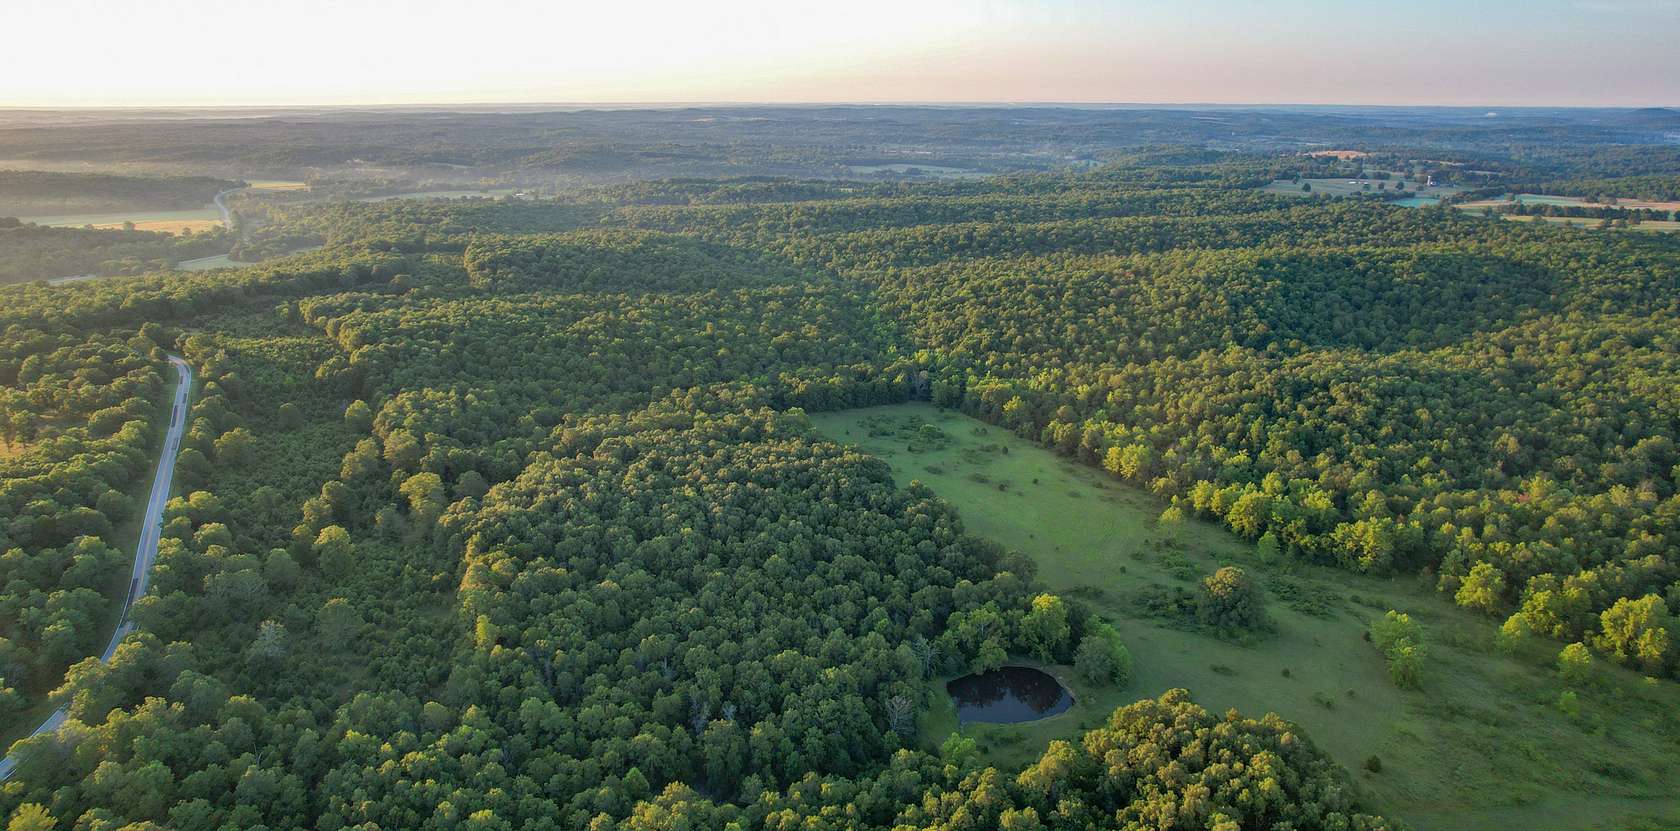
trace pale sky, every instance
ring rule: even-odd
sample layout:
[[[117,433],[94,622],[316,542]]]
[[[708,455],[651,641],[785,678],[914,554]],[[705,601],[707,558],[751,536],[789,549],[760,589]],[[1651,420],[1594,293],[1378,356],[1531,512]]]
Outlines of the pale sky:
[[[691,0],[687,2],[514,0],[0,0],[0,106],[370,104],[501,102],[1006,102],[1291,103],[1646,106],[1680,104],[1680,0],[1036,0]]]

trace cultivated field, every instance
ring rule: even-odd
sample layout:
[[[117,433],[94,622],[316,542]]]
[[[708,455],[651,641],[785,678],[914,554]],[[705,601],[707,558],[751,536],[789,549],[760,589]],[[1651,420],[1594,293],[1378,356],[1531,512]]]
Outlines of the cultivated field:
[[[307,182],[283,180],[253,180],[249,182],[249,189],[264,191],[307,191],[311,188]]]
[[[149,230],[163,230],[175,233],[183,227],[194,227],[194,223],[209,223],[198,227],[220,226],[221,212],[213,205],[207,205],[201,208],[188,210],[166,210],[87,214],[75,214],[21,217],[24,221],[46,226],[67,227],[120,227],[126,222],[134,222],[137,228],[151,226]]]
[[[134,223],[134,230],[163,232],[177,235],[198,233],[223,226],[219,219],[193,219],[191,220],[154,220]],[[93,226],[99,228],[124,228],[123,223],[106,223]]]
[[[1156,526],[1163,503],[1088,466],[1074,463],[1000,429],[923,403],[816,415],[814,421],[823,434],[886,459],[902,486],[917,478],[958,507],[968,530],[1030,555],[1049,589],[1082,599],[1119,628],[1136,660],[1135,681],[1125,690],[1084,688],[1073,678],[1077,704],[1062,716],[1022,725],[981,725],[968,730],[1006,770],[1036,757],[1051,739],[1071,737],[1123,704],[1183,686],[1212,711],[1233,707],[1252,715],[1272,710],[1296,722],[1370,790],[1381,806],[1420,829],[1515,827],[1587,828],[1644,815],[1680,821],[1679,764],[1667,754],[1680,730],[1672,716],[1680,701],[1675,685],[1616,671],[1600,686],[1580,691],[1579,712],[1569,716],[1558,705],[1565,688],[1551,664],[1560,644],[1532,641],[1511,658],[1492,647],[1496,621],[1457,609],[1417,577],[1381,579],[1285,561],[1261,562],[1253,546],[1210,524],[1192,521],[1167,534]],[[1239,564],[1266,585],[1275,632],[1248,643],[1231,642],[1145,608],[1143,600],[1194,585],[1222,564]],[[1430,650],[1425,679],[1419,691],[1401,691],[1389,680],[1378,652],[1362,638],[1369,621],[1391,608],[1407,611],[1426,626]],[[924,740],[935,743],[957,727],[940,679],[931,687]],[[936,448],[915,437],[922,423],[935,425],[947,439]],[[1373,755],[1381,760],[1380,773],[1363,766]]]

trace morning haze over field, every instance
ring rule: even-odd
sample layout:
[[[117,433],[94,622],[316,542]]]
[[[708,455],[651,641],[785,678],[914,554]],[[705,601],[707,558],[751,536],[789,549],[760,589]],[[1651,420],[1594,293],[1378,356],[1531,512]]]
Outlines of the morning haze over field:
[[[1680,6],[1666,0],[1350,4],[1321,2],[487,3],[20,1],[5,8],[0,121],[0,814],[8,831],[182,829],[694,831],[1278,831],[1680,829],[1680,79],[1673,56]]]

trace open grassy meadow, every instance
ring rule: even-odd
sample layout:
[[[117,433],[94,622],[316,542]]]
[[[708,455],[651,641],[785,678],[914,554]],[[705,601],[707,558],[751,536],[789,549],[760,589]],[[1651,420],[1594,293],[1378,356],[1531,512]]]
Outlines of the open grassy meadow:
[[[1456,206],[1460,209],[1473,212],[1483,212],[1489,209],[1497,210],[1513,201],[1524,204],[1552,205],[1574,207],[1608,207],[1607,203],[1595,203],[1579,197],[1521,193],[1509,198],[1488,199],[1462,203]],[[1508,219],[1515,221],[1544,221],[1548,223],[1588,228],[1601,227],[1601,220],[1593,217],[1551,217],[1504,215]],[[1633,222],[1624,227],[1614,226],[1619,229],[1653,232],[1667,232],[1680,231],[1680,222],[1669,220]],[[1618,200],[1613,207],[1629,209],[1648,209],[1666,211],[1680,210],[1680,202],[1656,202],[1640,200]]]
[[[1506,214],[1500,214],[1501,218],[1517,222],[1545,222],[1551,224],[1593,229],[1602,227],[1602,220],[1598,218],[1583,217],[1529,216]],[[1631,222],[1626,226],[1612,225],[1610,229],[1652,232],[1667,232],[1680,231],[1680,222],[1669,220]],[[1480,213],[1492,204],[1479,202],[1456,206],[1463,210]]]
[[[1156,525],[1165,503],[1094,468],[1066,459],[997,427],[925,403],[816,415],[818,430],[888,461],[902,485],[918,479],[958,507],[968,530],[1030,556],[1049,589],[1084,601],[1118,627],[1135,659],[1135,679],[1127,689],[1085,689],[1074,679],[1075,706],[1061,716],[1021,725],[971,727],[992,761],[1013,768],[1037,756],[1051,739],[1070,737],[1104,719],[1115,707],[1180,686],[1214,712],[1233,707],[1255,717],[1270,710],[1290,720],[1352,772],[1383,809],[1422,829],[1624,827],[1636,818],[1680,822],[1679,687],[1619,671],[1568,698],[1552,662],[1560,644],[1531,641],[1511,657],[1493,648],[1496,620],[1459,610],[1418,577],[1374,578],[1286,561],[1262,562],[1254,546],[1211,524],[1192,520],[1166,532]],[[1163,608],[1162,599],[1194,590],[1201,578],[1224,564],[1240,565],[1266,587],[1274,631],[1239,643],[1208,632]],[[1391,608],[1406,611],[1425,626],[1429,651],[1421,690],[1400,690],[1390,681],[1380,654],[1363,637],[1370,620]],[[922,738],[934,744],[957,727],[941,678],[931,685]],[[1064,681],[1073,677],[1066,667],[1051,667]]]
[[[1628,209],[1648,209],[1668,211],[1680,210],[1680,201],[1652,201],[1636,199],[1618,199],[1612,204],[1608,202],[1593,202],[1581,197],[1542,194],[1518,193],[1509,200],[1503,197],[1464,203],[1464,207],[1480,208],[1487,206],[1499,206],[1514,201],[1524,204],[1534,204],[1579,207],[1614,207]]]
[[[1264,191],[1279,194],[1301,196],[1328,196],[1333,197],[1357,195],[1375,195],[1392,192],[1397,180],[1382,181],[1341,178],[1311,178],[1298,181],[1286,180],[1276,180],[1265,186]],[[1408,182],[1404,191],[1407,199],[1427,199],[1431,202],[1457,194],[1462,189],[1452,186],[1420,187]],[[1302,190],[1302,185],[1311,185],[1311,192]],[[1377,189],[1379,184],[1387,184],[1384,190]]]

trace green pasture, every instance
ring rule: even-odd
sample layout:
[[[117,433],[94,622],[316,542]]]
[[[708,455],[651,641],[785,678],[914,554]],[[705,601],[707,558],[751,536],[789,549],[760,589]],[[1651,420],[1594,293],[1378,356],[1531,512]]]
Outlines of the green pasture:
[[[1072,686],[1078,703],[1062,716],[1022,725],[970,727],[993,763],[1015,768],[1040,754],[1048,742],[1098,724],[1118,706],[1181,686],[1215,713],[1232,707],[1255,717],[1270,710],[1290,720],[1352,772],[1377,806],[1420,829],[1617,827],[1636,818],[1680,819],[1679,687],[1626,672],[1607,673],[1600,685],[1577,690],[1578,708],[1558,706],[1565,688],[1552,664],[1560,644],[1536,641],[1509,657],[1492,646],[1497,620],[1459,610],[1419,577],[1376,578],[1284,560],[1262,563],[1253,545],[1212,524],[1191,520],[1170,531],[1156,527],[1165,503],[1090,466],[1066,459],[997,427],[925,403],[818,414],[813,419],[821,433],[887,460],[901,485],[919,479],[959,509],[967,530],[1029,555],[1048,589],[1082,600],[1119,629],[1135,659],[1135,680],[1124,690]],[[1237,641],[1199,630],[1192,622],[1151,611],[1145,600],[1181,589],[1194,591],[1199,579],[1224,564],[1240,565],[1265,585],[1274,631]],[[1369,621],[1391,608],[1407,611],[1425,626],[1430,652],[1421,690],[1400,690],[1390,681],[1379,653],[1362,638]],[[958,726],[940,677],[930,687],[922,740],[934,745]],[[1365,766],[1373,755],[1381,761],[1378,773]],[[1058,676],[1075,679],[1068,667],[1055,667]]]
[[[1385,183],[1378,180],[1341,178],[1314,178],[1297,181],[1287,180],[1276,180],[1261,188],[1267,192],[1300,196],[1324,196],[1379,195],[1393,192],[1398,179],[1390,179]],[[1452,186],[1421,187],[1407,181],[1403,199],[1420,198],[1431,198],[1435,200],[1457,194],[1462,189]],[[1311,192],[1302,190],[1302,184],[1311,184]],[[1379,191],[1378,184],[1386,184],[1385,189]]]
[[[1519,222],[1544,222],[1555,225],[1565,225],[1580,228],[1596,229],[1602,227],[1601,218],[1587,217],[1525,216],[1500,214],[1501,218]],[[1612,224],[1610,230],[1625,230],[1649,232],[1669,232],[1680,231],[1680,222],[1669,220],[1632,222],[1625,227]],[[1488,205],[1480,203],[1457,206],[1462,210],[1480,214]]]

